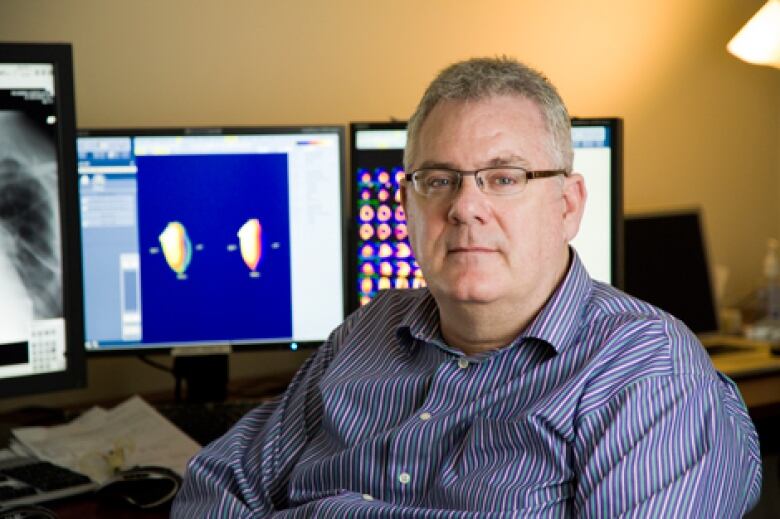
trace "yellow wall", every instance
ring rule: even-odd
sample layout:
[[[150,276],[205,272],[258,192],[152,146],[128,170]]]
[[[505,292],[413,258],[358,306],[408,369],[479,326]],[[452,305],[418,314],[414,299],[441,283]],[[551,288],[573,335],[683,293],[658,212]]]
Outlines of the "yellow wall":
[[[651,2],[607,0],[360,1],[356,0],[209,0],[1,0],[0,5],[0,40],[73,42],[78,120],[81,127],[185,125],[245,125],[287,123],[334,123],[408,117],[426,84],[439,69],[455,60],[478,55],[511,54],[544,71],[559,88],[574,116],[619,116],[625,119],[625,207],[630,212],[701,205],[713,262],[731,269],[725,302],[736,303],[758,283],[766,238],[780,234],[780,70],[748,65],[727,54],[724,45],[765,0],[656,0]],[[146,385],[125,384],[131,388],[166,387],[166,377],[126,359],[92,361],[91,392],[71,392],[64,400],[113,393],[101,372],[132,373]],[[240,369],[262,372],[266,356],[248,354]]]

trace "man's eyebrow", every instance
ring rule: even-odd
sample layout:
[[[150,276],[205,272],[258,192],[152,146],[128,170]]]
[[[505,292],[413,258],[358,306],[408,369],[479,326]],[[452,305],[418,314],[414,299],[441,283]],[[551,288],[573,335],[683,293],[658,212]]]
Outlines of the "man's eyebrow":
[[[514,154],[495,157],[483,163],[480,167],[493,167],[510,166],[529,167],[529,162],[520,155]],[[435,169],[439,168],[444,169],[457,170],[461,169],[451,162],[434,160],[425,160],[416,169]]]
[[[528,161],[520,155],[513,154],[509,155],[497,157],[490,160],[486,163],[486,167],[513,166],[520,166],[525,167],[529,165]]]
[[[419,165],[416,169],[435,169],[439,168],[442,169],[446,169],[457,170],[458,169],[453,163],[449,162],[438,161],[432,160],[426,160]]]

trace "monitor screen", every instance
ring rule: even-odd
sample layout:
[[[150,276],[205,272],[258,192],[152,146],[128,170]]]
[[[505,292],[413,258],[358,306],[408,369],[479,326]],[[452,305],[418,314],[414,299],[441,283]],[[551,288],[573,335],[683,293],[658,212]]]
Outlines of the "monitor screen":
[[[708,257],[699,210],[686,211],[646,214],[627,215],[624,221],[624,288],[628,293],[657,306],[683,321],[693,331],[698,334],[717,332],[718,326],[715,299],[713,295]]]
[[[319,127],[85,130],[78,134],[78,174],[82,223],[85,342],[88,351],[136,351],[140,349],[205,346],[272,347],[321,343],[344,318],[343,197],[343,127]]]
[[[351,308],[366,304],[382,289],[425,286],[425,280],[409,246],[405,218],[400,203],[399,183],[403,175],[403,151],[406,144],[406,122],[386,123],[352,123],[351,128],[351,159],[352,227],[350,234],[349,296]],[[580,231],[572,243],[593,278],[621,287],[622,181],[622,120],[614,118],[584,119],[576,118],[572,120],[572,140],[574,151],[574,170],[584,175],[588,196]]]
[[[81,333],[81,290],[79,273],[78,214],[75,185],[75,133],[71,48],[64,44],[0,44],[0,396],[11,396],[85,386],[85,369]]]

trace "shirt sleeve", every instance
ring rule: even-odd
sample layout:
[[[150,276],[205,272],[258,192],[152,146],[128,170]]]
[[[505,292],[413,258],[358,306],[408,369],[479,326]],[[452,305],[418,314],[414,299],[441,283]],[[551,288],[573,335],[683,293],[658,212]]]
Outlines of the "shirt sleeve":
[[[310,436],[319,426],[321,418],[321,404],[317,386],[333,356],[335,338],[338,334],[338,329],[301,367],[283,395],[247,414],[224,436],[207,446],[190,460],[182,487],[172,507],[171,517],[263,517],[278,509],[285,508],[289,477]]]
[[[668,518],[709,517],[725,518],[740,517],[758,501],[761,480],[760,457],[757,435],[734,383],[723,375],[713,374],[656,376],[639,380],[616,395],[600,408],[580,418],[574,450],[577,484],[575,507],[578,517],[639,517]]]

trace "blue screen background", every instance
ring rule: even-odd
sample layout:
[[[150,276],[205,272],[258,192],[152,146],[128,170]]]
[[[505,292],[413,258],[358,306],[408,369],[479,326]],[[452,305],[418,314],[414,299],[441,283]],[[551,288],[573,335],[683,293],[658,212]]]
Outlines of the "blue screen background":
[[[288,164],[286,154],[249,154],[245,155],[224,155],[148,156],[136,157],[137,169],[139,245],[141,284],[142,333],[144,342],[162,342],[288,338],[292,336],[289,199],[287,176]],[[182,280],[166,263],[158,237],[171,221],[178,221],[185,227],[193,247],[191,261]],[[262,227],[262,256],[257,269],[261,276],[253,278],[241,257],[237,231],[250,218],[258,218]],[[232,243],[236,250],[227,250]],[[160,251],[152,254],[153,247]]]

